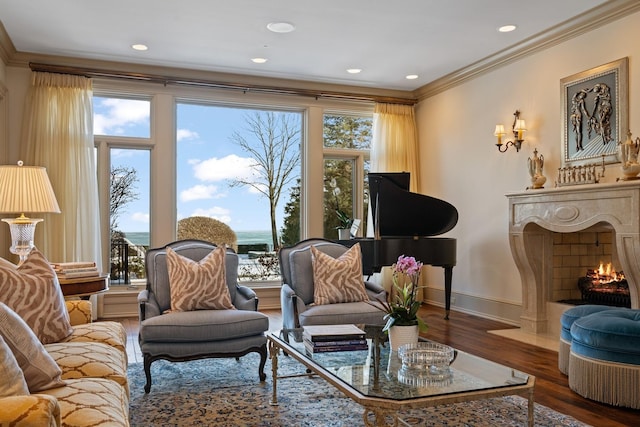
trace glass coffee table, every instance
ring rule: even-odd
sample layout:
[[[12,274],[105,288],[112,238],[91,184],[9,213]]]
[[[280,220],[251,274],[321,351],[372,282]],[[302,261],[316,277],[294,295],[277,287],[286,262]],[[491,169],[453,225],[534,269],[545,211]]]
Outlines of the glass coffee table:
[[[512,395],[522,395],[528,399],[528,426],[534,427],[534,393],[535,377],[519,371],[461,351],[455,351],[455,357],[448,369],[429,372],[429,369],[418,372],[405,369],[397,353],[390,351],[386,336],[379,326],[357,325],[367,333],[368,350],[308,353],[302,339],[302,330],[284,330],[268,333],[269,354],[272,361],[273,391],[270,404],[277,405],[277,379],[313,375],[317,375],[349,397],[364,408],[363,419],[366,426],[380,426],[406,424],[399,416],[397,411]],[[306,374],[278,376],[278,358],[281,352],[293,358],[306,367]]]

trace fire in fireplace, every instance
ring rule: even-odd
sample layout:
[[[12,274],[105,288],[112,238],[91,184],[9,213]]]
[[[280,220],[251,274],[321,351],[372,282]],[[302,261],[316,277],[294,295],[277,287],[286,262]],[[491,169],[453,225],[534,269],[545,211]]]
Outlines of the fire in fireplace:
[[[582,301],[591,304],[597,304],[624,307],[630,307],[631,305],[628,283],[622,271],[616,272],[610,262],[606,266],[602,262],[597,269],[588,269],[585,277],[579,278],[578,284],[582,297]]]

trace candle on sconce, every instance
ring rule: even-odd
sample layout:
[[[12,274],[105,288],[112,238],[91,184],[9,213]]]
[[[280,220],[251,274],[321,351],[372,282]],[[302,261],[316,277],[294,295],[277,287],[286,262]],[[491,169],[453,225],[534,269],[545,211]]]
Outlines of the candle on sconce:
[[[517,119],[516,122],[515,130],[517,131],[517,139],[519,140],[523,140],[523,133],[526,129],[526,127],[524,119]]]
[[[495,126],[494,136],[498,137],[497,138],[497,145],[501,145],[502,143],[502,136],[505,135],[504,126],[501,124],[499,124]]]

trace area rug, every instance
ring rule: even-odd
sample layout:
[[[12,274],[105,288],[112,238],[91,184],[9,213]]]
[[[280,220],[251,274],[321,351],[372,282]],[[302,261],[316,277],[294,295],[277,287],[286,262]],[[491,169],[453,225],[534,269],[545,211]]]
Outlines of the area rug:
[[[149,394],[144,393],[145,378],[142,364],[131,364],[128,370],[130,385],[130,418],[132,426],[194,426],[229,427],[233,426],[334,427],[355,427],[364,426],[362,407],[348,398],[318,377],[299,377],[279,380],[277,384],[278,406],[268,405],[272,392],[270,361],[266,365],[267,381],[260,383],[257,372],[258,355],[251,354],[239,359],[211,359],[180,363],[154,362],[152,366],[152,388]],[[411,426],[474,426],[483,427],[526,426],[527,402],[523,397],[511,396],[402,412],[401,418]],[[566,426],[582,427],[587,425],[536,403],[535,408],[535,425],[546,427]],[[303,373],[305,368],[290,357],[279,357],[279,375]]]

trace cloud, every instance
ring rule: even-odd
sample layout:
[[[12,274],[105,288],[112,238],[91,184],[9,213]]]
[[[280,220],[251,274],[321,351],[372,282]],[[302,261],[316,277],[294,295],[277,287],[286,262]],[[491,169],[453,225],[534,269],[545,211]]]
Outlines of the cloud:
[[[177,141],[180,142],[184,140],[192,140],[197,139],[199,138],[199,134],[197,132],[186,129],[178,129],[177,132]]]
[[[99,111],[94,114],[94,134],[103,135],[122,135],[126,133],[126,129],[136,125],[145,124],[148,126],[150,118],[150,102],[146,100],[138,100],[114,98],[105,98],[98,100],[94,110]]]
[[[191,216],[201,216],[210,217],[218,220],[222,222],[227,224],[231,223],[231,219],[230,210],[222,207],[215,206],[208,208],[199,208],[194,211]]]
[[[200,184],[184,190],[180,194],[180,200],[183,202],[187,202],[197,200],[203,200],[208,199],[219,198],[224,197],[224,194],[218,193],[218,187],[214,185],[200,185]]]
[[[144,155],[149,155],[145,151],[141,150],[133,149],[126,149],[112,148],[109,155],[113,158],[121,158],[119,159],[127,158],[140,157]]]
[[[211,158],[203,161],[197,160],[191,160],[189,164],[192,164],[195,176],[199,180],[207,182],[214,182],[237,179],[250,180],[256,176],[255,172],[252,167],[255,163],[255,160],[249,157],[241,157],[234,154],[221,158]]]
[[[147,223],[148,225],[149,221],[149,214],[147,213],[141,212],[137,212],[133,214],[132,213],[131,218],[132,220],[138,222]]]

